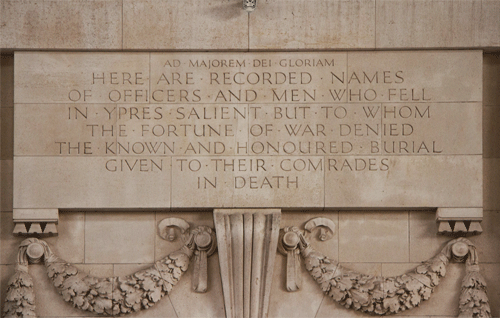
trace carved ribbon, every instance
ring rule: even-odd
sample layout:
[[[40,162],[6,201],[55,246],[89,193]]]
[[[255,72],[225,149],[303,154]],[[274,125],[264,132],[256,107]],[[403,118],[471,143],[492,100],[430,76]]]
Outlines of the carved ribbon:
[[[35,302],[32,279],[28,273],[29,259],[33,262],[43,259],[49,277],[65,301],[72,303],[74,307],[103,315],[114,315],[130,313],[150,308],[164,296],[169,293],[187,269],[192,255],[197,254],[198,267],[202,267],[205,271],[200,274],[196,281],[197,291],[206,290],[206,262],[207,250],[213,252],[211,245],[213,234],[210,229],[208,235],[209,239],[206,238],[207,227],[200,227],[195,231],[193,231],[183,247],[155,263],[152,267],[124,277],[95,278],[82,273],[74,266],[55,256],[46,242],[33,238],[25,240],[21,243],[18,255],[18,262],[15,273],[9,282],[4,310],[5,318],[22,317],[36,317],[35,310]],[[29,252],[29,248],[40,251],[39,256],[33,257]],[[207,244],[198,248],[196,240]]]
[[[460,238],[450,241],[439,254],[420,265],[414,271],[395,277],[387,278],[362,274],[352,271],[340,266],[338,262],[329,258],[314,250],[296,227],[295,232],[300,239],[299,246],[307,270],[328,296],[345,307],[368,313],[381,315],[397,313],[416,307],[424,300],[429,299],[434,289],[446,273],[446,266],[451,259],[460,262],[466,260],[466,268],[467,272],[462,282],[462,288],[459,305],[460,317],[491,317],[484,278],[479,274],[478,258],[475,247],[470,241],[464,238]]]

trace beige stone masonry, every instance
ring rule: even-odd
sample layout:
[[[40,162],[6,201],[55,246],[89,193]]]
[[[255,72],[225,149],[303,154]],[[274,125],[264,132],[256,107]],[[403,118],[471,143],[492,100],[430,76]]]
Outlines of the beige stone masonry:
[[[0,18],[2,22],[0,42],[0,48],[24,49],[118,49],[122,47],[121,37],[122,33],[122,1],[114,0],[80,1],[76,0],[66,1],[52,0],[48,1],[30,0],[6,0],[1,2]]]
[[[338,206],[347,207],[403,207],[407,208],[424,207],[482,207],[482,158],[478,155],[473,156],[388,156],[373,157],[362,161],[354,157],[349,156],[337,158],[327,156],[328,164],[331,168],[325,174],[325,207],[334,207]],[[356,171],[356,166],[360,166],[361,171]]]
[[[248,14],[242,10],[240,3],[220,0],[201,1],[193,0],[183,1],[181,6],[178,1],[134,0],[123,0],[123,49],[175,49],[179,50],[194,49],[220,49],[231,50],[246,49],[248,41]]]
[[[482,124],[481,99],[482,55],[480,51],[403,52],[187,53],[16,53],[15,76],[14,208],[236,208],[407,208],[482,208]],[[134,4],[144,9],[145,2]]]
[[[14,208],[135,208],[154,208],[170,206],[170,158],[151,159],[146,161],[131,157],[122,157],[117,159],[101,157],[20,157],[15,160],[14,173],[16,177],[14,184]],[[138,172],[133,183],[127,181],[132,170]],[[152,171],[140,173],[141,169]]]
[[[378,0],[377,5],[377,39],[376,48],[411,48],[476,47],[482,45],[480,25],[482,0],[465,0],[453,1],[441,0],[437,1],[429,0],[411,0],[407,1],[389,0]]]
[[[148,102],[149,78],[149,53],[130,53],[126,54],[106,53],[94,53],[90,54],[74,52],[70,53],[53,53],[19,52],[15,56],[14,68],[15,72],[14,79],[15,83],[14,100],[15,104],[22,103],[49,104],[54,103],[105,103],[109,102],[132,103]]]
[[[250,49],[316,49],[333,48],[337,49],[358,48],[375,48],[375,0],[342,1],[308,0],[295,1],[291,0],[279,0],[277,1],[262,1],[258,3],[258,9],[249,16]],[[288,10],[283,10],[284,6]]]

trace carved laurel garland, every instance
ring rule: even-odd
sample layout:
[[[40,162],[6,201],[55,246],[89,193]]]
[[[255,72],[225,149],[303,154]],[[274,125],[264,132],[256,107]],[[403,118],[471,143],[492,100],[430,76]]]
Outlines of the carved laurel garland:
[[[192,255],[201,253],[196,248],[196,235],[203,233],[214,234],[209,227],[200,227],[194,230],[182,248],[172,253],[149,268],[124,277],[116,277],[98,278],[87,275],[81,272],[74,266],[58,258],[44,241],[32,238],[23,241],[20,245],[15,273],[8,284],[7,294],[4,309],[5,318],[22,317],[36,317],[35,308],[35,299],[32,279],[28,272],[29,260],[36,262],[43,259],[49,277],[65,301],[72,303],[77,308],[106,316],[130,313],[150,308],[164,296],[169,293],[187,269]],[[40,249],[40,255],[39,259],[33,259],[29,253],[28,248]]]
[[[424,300],[429,299],[434,289],[446,273],[446,267],[450,260],[461,262],[465,261],[467,273],[463,279],[459,305],[460,317],[491,317],[486,290],[486,284],[479,272],[477,252],[473,244],[465,238],[459,238],[451,241],[434,257],[424,262],[411,272],[395,277],[384,277],[361,274],[347,269],[339,265],[339,263],[314,250],[297,228],[284,228],[285,232],[294,233],[298,236],[297,245],[304,260],[306,268],[325,293],[334,300],[347,308],[369,313],[381,315],[398,313],[416,307]]]

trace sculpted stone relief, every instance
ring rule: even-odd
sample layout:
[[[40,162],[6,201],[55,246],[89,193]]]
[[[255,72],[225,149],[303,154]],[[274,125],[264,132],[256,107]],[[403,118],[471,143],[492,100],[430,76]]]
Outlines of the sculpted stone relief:
[[[424,262],[411,272],[395,277],[370,276],[346,269],[336,261],[314,250],[298,227],[286,227],[277,234],[280,212],[231,210],[227,212],[218,210],[215,217],[216,224],[221,233],[217,245],[214,230],[205,226],[200,226],[190,231],[183,247],[157,262],[152,267],[124,277],[92,277],[81,272],[74,266],[57,257],[46,242],[35,238],[26,239],[20,244],[15,274],[10,279],[4,307],[5,317],[36,317],[33,283],[28,271],[29,263],[43,262],[54,286],[65,301],[80,309],[107,316],[131,313],[150,308],[164,296],[168,294],[186,271],[194,254],[195,260],[192,285],[195,292],[205,292],[207,288],[207,257],[214,253],[218,244],[220,250],[221,274],[224,286],[224,297],[230,299],[226,304],[226,317],[266,317],[275,249],[287,256],[286,288],[289,292],[300,290],[300,265],[301,258],[308,272],[330,298],[347,308],[379,315],[393,314],[417,307],[421,302],[430,298],[434,289],[446,274],[446,266],[450,261],[465,262],[466,274],[463,279],[459,303],[460,317],[491,317],[484,277],[480,275],[476,248],[469,240],[462,238],[452,240],[434,257]],[[316,218],[305,224],[306,231],[311,231],[313,225],[326,226],[330,232],[335,228],[331,220],[324,218]],[[160,228],[173,224],[185,226],[185,220],[173,218],[160,221]],[[320,240],[326,238],[320,230]]]
[[[195,270],[197,274],[193,280],[193,289],[197,292],[206,292],[207,280],[207,263],[206,258],[214,252],[216,247],[214,232],[209,227],[201,226],[192,231],[183,247],[157,262],[152,267],[124,277],[115,277],[99,278],[89,276],[81,272],[74,266],[57,257],[46,242],[35,238],[31,238],[23,241],[20,246],[16,268],[16,272],[9,282],[4,310],[5,317],[36,317],[35,310],[35,303],[32,280],[28,273],[28,262],[38,262],[43,259],[48,275],[56,289],[66,302],[72,303],[74,307],[102,315],[113,315],[130,313],[150,308],[164,296],[169,293],[187,269],[193,254],[195,258]]]
[[[104,315],[126,314],[151,307],[173,288],[193,258],[193,292],[207,291],[207,259],[218,248],[226,317],[263,317],[267,315],[276,250],[286,256],[286,290],[300,292],[302,262],[324,292],[344,306],[365,312],[384,315],[414,308],[429,297],[445,273],[448,261],[465,261],[467,269],[460,302],[461,314],[468,317],[489,316],[485,286],[477,268],[477,253],[469,240],[452,240],[443,251],[411,272],[397,277],[373,277],[345,269],[337,262],[315,251],[297,228],[288,227],[280,231],[281,209],[437,209],[438,232],[452,235],[481,234],[482,206],[482,51],[390,52],[222,52],[186,53],[138,52],[134,53],[16,52],[15,61],[14,234],[39,237],[57,235],[59,209],[214,209],[214,229],[204,227],[192,228],[179,217],[162,220],[157,233],[168,241],[183,240],[185,246],[147,269],[125,277],[94,278],[81,273],[74,266],[56,257],[45,242],[32,238],[22,242],[16,272],[9,285],[5,309],[7,317],[35,317],[33,287],[27,264],[43,261],[61,297],[81,309]],[[315,218],[306,223],[303,231],[310,232],[319,227],[319,241],[331,239],[336,227],[329,218]],[[243,0],[243,8],[250,12],[256,8],[256,0]],[[108,186],[125,183],[128,187]]]
[[[469,240],[462,238],[451,240],[441,251],[438,255],[426,261],[411,272],[395,277],[380,277],[362,274],[342,267],[338,262],[314,250],[299,229],[295,227],[286,227],[282,232],[280,243],[288,252],[296,255],[300,253],[304,260],[306,268],[322,289],[331,299],[348,308],[368,313],[382,315],[398,313],[419,306],[422,301],[429,299],[435,288],[446,274],[446,265],[452,260],[459,262],[465,262],[467,273],[463,279],[459,305],[460,317],[491,317],[484,278],[479,274],[478,258],[475,246]],[[294,273],[296,265],[291,266],[287,259],[287,270]],[[289,273],[287,272],[287,290],[292,291],[297,290],[289,288]]]

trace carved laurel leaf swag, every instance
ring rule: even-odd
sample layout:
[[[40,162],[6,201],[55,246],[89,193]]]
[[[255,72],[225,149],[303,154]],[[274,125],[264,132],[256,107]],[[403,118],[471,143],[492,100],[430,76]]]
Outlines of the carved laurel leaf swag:
[[[347,308],[378,315],[394,314],[419,306],[421,302],[430,298],[432,293],[446,273],[446,267],[451,260],[458,262],[465,262],[466,274],[462,281],[462,287],[459,302],[459,317],[491,317],[487,294],[485,281],[479,272],[478,257],[475,246],[468,240],[464,238],[453,239],[434,257],[424,262],[411,272],[395,277],[386,277],[366,275],[344,268],[337,262],[314,250],[297,228],[285,228],[284,232],[295,233],[298,238],[297,246],[304,260],[306,269],[329,297]],[[455,253],[457,246],[464,253]]]
[[[459,317],[491,317],[485,281],[479,272],[478,258],[475,246],[466,238],[459,238],[451,241],[434,257],[424,262],[411,272],[395,277],[384,277],[365,275],[344,268],[337,262],[314,250],[297,228],[291,226],[283,231],[297,234],[297,248],[304,261],[306,269],[328,296],[347,308],[373,314],[383,315],[397,313],[419,306],[421,302],[430,298],[434,289],[446,273],[446,266],[450,261],[465,262],[466,274],[462,281],[462,288],[459,303]],[[124,277],[96,278],[80,272],[77,268],[54,255],[47,243],[35,238],[26,239],[20,245],[15,273],[9,281],[4,308],[4,317],[36,317],[35,308],[35,297],[32,279],[28,272],[29,258],[26,252],[32,243],[43,246],[43,261],[49,277],[58,291],[65,301],[80,309],[106,316],[125,314],[150,308],[164,296],[168,294],[186,271],[193,255],[198,253],[194,236],[192,232],[183,247],[157,262],[152,267]],[[455,249],[459,244],[465,253],[455,253]]]

